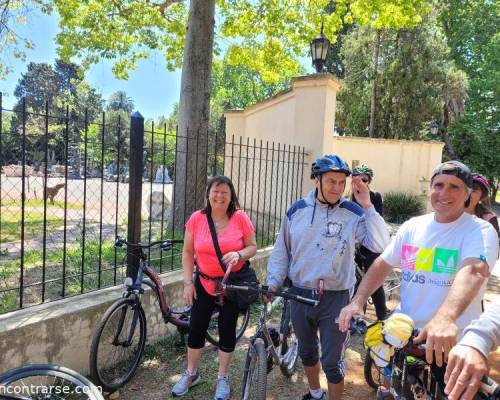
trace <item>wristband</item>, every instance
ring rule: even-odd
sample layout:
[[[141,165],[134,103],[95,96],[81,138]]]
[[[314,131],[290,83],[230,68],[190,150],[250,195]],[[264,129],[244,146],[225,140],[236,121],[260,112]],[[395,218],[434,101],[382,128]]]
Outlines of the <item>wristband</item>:
[[[186,281],[182,282],[184,283],[184,286],[189,286],[193,284],[195,282],[192,280],[188,280],[190,281]]]

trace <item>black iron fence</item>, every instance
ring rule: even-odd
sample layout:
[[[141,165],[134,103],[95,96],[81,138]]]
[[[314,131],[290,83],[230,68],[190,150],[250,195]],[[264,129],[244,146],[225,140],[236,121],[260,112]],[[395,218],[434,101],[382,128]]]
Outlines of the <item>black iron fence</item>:
[[[176,166],[182,159],[186,163],[193,158],[203,157],[209,175],[224,174],[232,178],[242,206],[254,222],[259,248],[272,244],[287,206],[301,195],[306,153],[303,148],[239,137],[226,138],[218,132],[205,138],[184,136],[166,127],[144,122],[138,114],[129,119],[103,114],[92,121],[86,112],[78,113],[68,109],[61,115],[50,115],[48,105],[43,112],[34,112],[25,103],[20,109],[8,110],[2,107],[0,94],[0,307],[1,313],[118,284],[127,273],[125,253],[114,248],[114,238],[118,235],[127,236],[134,228],[144,242],[165,238],[183,238],[183,229],[172,222],[177,219],[175,204],[184,199],[176,198],[174,188]],[[156,251],[149,255],[153,265],[162,272],[181,267],[181,247],[167,253]],[[194,143],[187,157],[179,157],[178,139],[184,137]],[[140,150],[132,142],[135,134],[143,135]],[[137,204],[128,197],[139,192],[141,201]],[[207,176],[195,176],[201,183],[206,182]],[[208,148],[208,154],[192,150]],[[200,140],[206,140],[205,146],[198,146]],[[185,206],[181,220],[187,218]]]

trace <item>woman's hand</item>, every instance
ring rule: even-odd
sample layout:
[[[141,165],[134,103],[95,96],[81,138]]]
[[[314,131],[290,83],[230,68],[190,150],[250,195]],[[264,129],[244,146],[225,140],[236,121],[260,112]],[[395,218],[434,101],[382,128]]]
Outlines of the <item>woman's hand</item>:
[[[236,251],[232,251],[227,253],[222,257],[222,261],[223,261],[225,265],[233,264],[233,265],[240,261],[241,259],[240,253],[239,253]]]
[[[194,301],[196,298],[196,292],[195,287],[193,282],[192,281],[188,284],[184,283],[184,292],[183,294],[186,305],[191,306],[192,306]]]

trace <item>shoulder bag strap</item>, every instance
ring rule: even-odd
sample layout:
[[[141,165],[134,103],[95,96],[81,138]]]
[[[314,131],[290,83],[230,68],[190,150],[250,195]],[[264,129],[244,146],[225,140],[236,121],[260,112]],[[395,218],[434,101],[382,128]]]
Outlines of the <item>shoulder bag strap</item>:
[[[207,218],[210,231],[212,238],[215,251],[220,265],[224,273],[226,272],[226,267],[222,260],[222,254],[219,246],[217,237],[214,223],[212,218],[210,214],[208,212],[207,214]]]

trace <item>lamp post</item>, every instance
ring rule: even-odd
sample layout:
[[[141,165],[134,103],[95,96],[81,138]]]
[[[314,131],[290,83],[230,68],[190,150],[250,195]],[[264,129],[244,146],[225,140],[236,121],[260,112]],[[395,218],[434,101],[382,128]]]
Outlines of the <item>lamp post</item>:
[[[321,32],[319,36],[312,40],[310,45],[311,49],[312,64],[315,68],[317,73],[325,72],[325,63],[328,51],[330,46],[330,42],[323,34],[323,24],[321,27]]]

